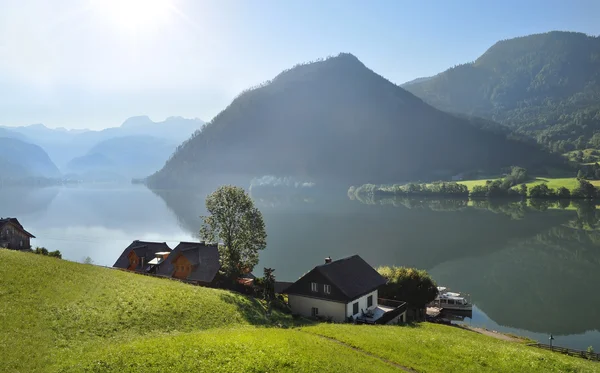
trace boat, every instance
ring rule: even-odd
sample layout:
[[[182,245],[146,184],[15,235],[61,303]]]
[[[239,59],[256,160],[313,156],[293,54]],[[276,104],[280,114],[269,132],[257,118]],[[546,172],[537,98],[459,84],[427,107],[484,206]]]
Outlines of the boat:
[[[448,291],[446,287],[438,287],[438,294],[434,300],[428,304],[428,307],[437,307],[445,310],[464,311],[472,311],[472,305],[467,298],[456,292],[452,292]]]

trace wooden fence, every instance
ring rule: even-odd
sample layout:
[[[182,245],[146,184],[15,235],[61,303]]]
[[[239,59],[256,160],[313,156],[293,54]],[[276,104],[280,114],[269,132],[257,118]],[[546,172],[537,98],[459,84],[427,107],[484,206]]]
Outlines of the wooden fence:
[[[551,346],[547,344],[537,343],[533,343],[528,345],[530,346],[548,350],[579,357],[584,358],[589,360],[600,361],[600,353],[588,352],[586,351],[567,348],[556,346]]]

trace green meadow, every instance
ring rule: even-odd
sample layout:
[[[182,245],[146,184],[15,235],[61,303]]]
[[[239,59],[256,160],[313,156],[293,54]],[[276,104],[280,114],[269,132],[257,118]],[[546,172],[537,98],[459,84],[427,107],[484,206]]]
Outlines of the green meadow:
[[[189,285],[166,279],[162,279],[37,255],[0,249],[0,326],[0,372],[329,372],[384,372],[408,369],[420,372],[599,372],[600,364],[532,348],[518,343],[502,341],[462,329],[425,323],[417,326],[365,326],[324,324],[296,321],[287,315],[276,313],[267,318],[260,302],[232,292]]]

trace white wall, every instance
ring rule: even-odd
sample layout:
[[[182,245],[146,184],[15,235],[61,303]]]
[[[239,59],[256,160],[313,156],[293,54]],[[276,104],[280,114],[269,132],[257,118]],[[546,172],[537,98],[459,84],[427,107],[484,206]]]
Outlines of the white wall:
[[[330,301],[291,294],[288,294],[288,302],[291,308],[292,313],[308,317],[312,316],[311,312],[313,307],[318,308],[318,316],[331,317],[334,322],[345,322],[346,320],[345,314],[346,306],[344,303]],[[365,306],[366,304],[366,297],[365,299]]]
[[[353,316],[360,315],[362,310],[366,312],[368,308],[369,309],[377,308],[378,302],[377,300],[378,296],[378,290],[376,290],[363,296],[357,299],[352,301],[346,305],[346,316],[348,317]],[[367,299],[371,294],[373,297],[373,303],[372,307],[367,308]],[[359,302],[358,314],[353,314],[353,305],[355,302]]]

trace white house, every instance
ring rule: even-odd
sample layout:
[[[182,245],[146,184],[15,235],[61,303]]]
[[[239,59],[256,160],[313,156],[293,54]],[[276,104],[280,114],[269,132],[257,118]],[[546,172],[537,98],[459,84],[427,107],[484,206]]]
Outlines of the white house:
[[[382,324],[397,321],[405,321],[406,305],[398,303],[391,307],[378,304],[378,288],[386,283],[386,279],[358,255],[334,261],[327,257],[325,263],[316,267],[287,288],[288,302],[294,314],[310,317],[329,319],[335,322],[358,321],[375,323],[380,319]]]

